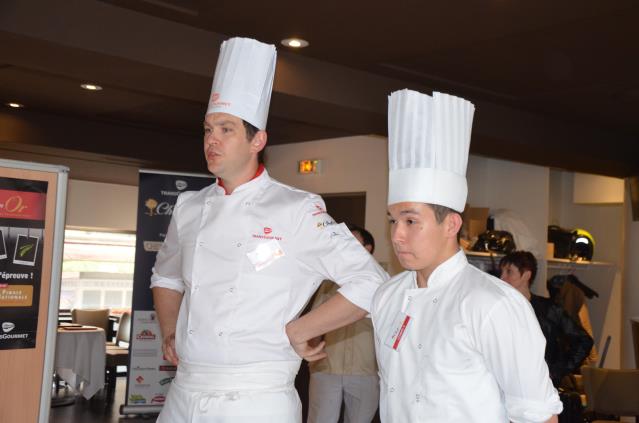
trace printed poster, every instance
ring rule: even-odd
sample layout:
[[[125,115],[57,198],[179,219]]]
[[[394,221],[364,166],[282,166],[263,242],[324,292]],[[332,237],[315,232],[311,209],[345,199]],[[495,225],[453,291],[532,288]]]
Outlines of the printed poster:
[[[43,241],[48,182],[0,177],[0,350],[36,348],[36,341],[42,266]]]

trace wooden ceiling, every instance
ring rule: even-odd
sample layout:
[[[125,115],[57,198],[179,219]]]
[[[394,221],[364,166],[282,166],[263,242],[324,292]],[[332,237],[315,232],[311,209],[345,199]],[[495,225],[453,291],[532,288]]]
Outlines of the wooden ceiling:
[[[634,0],[569,0],[561,2],[510,0],[458,1],[399,1],[394,3],[356,0],[301,3],[288,0],[261,2],[186,0],[68,0],[64,2],[5,0],[0,5],[0,102],[20,101],[28,108],[0,113],[0,143],[11,141],[11,132],[1,127],[17,115],[39,127],[56,118],[112,126],[124,134],[119,142],[86,142],[81,135],[65,137],[58,132],[47,140],[47,146],[140,159],[161,166],[192,168],[200,165],[199,133],[220,41],[231,36],[247,36],[278,45],[278,66],[268,128],[271,145],[351,135],[386,133],[386,96],[393,90],[407,87],[426,91],[439,90],[468,98],[477,105],[471,148],[472,153],[567,169],[622,177],[639,174],[639,26],[639,3]],[[311,42],[307,49],[293,51],[278,44],[281,38],[299,36]],[[89,81],[100,83],[105,89],[98,93],[82,92],[77,85]],[[177,141],[192,146],[177,159],[172,149]],[[136,143],[127,139],[126,128],[136,129]]]

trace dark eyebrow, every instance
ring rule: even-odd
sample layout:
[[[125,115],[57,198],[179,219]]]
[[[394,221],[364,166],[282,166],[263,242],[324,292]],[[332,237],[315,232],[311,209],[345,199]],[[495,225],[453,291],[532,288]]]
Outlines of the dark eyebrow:
[[[419,215],[419,213],[417,210],[413,209],[404,209],[406,210],[401,210],[399,214],[402,215],[412,214]],[[390,213],[391,212],[387,212],[387,216],[390,217],[392,217]]]

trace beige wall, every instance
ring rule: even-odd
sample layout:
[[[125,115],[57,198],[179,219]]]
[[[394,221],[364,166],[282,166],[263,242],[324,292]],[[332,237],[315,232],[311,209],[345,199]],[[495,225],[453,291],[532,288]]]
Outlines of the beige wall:
[[[118,231],[136,231],[137,202],[138,188],[134,186],[122,185],[76,180],[69,180],[68,191],[66,225],[72,227]]]

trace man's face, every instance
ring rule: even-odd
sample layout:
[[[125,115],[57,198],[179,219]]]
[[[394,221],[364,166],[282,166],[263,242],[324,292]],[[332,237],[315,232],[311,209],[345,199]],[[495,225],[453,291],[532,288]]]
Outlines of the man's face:
[[[529,288],[530,271],[525,271],[522,273],[515,265],[511,264],[507,264],[501,267],[501,273],[500,278],[515,288],[520,291],[525,290]]]
[[[403,202],[390,205],[388,209],[389,220],[391,227],[391,240],[396,255],[403,268],[410,270],[432,270],[447,258],[447,252],[445,248],[448,240],[444,223],[439,224],[431,207],[423,203]]]
[[[204,125],[204,152],[208,170],[215,175],[223,179],[231,178],[236,174],[240,173],[249,166],[256,155],[251,147],[251,142],[247,140],[246,131],[242,120],[232,115],[224,113],[213,113],[205,116]]]

